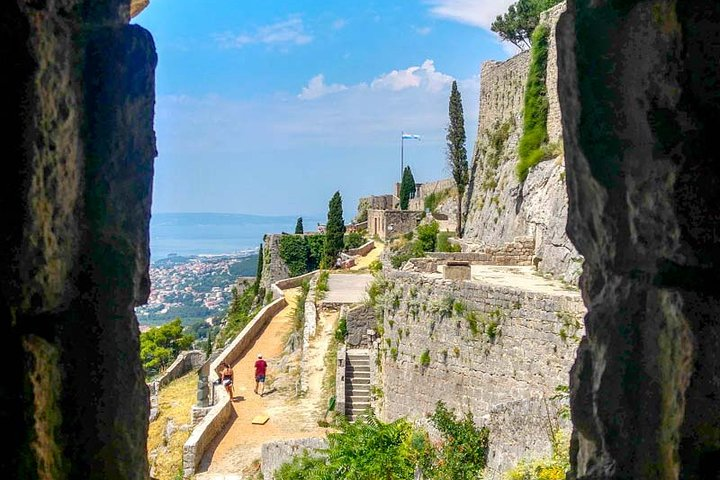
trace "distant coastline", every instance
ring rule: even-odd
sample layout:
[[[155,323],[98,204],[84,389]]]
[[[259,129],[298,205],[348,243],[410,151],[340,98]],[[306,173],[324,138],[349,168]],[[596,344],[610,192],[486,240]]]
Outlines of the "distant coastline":
[[[207,213],[156,213],[151,216],[150,227],[150,250],[152,263],[167,258],[171,255],[183,257],[222,255],[237,255],[244,256],[257,251],[266,233],[294,232],[297,216],[267,216],[247,214]],[[318,217],[298,215],[303,217],[303,222],[309,230],[313,230],[317,224],[325,220]]]

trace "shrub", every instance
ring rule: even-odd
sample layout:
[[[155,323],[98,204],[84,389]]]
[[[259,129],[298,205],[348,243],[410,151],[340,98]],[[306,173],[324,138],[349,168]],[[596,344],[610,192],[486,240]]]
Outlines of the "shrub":
[[[452,410],[448,410],[443,402],[437,401],[435,412],[429,418],[441,434],[443,442],[437,460],[428,473],[429,478],[467,480],[478,478],[486,464],[489,439],[489,431],[486,427],[479,428],[475,425],[472,413],[468,411],[463,416],[458,418]]]
[[[329,289],[328,283],[329,279],[329,273],[327,270],[323,270],[318,276],[315,289],[315,300],[318,301],[324,298]]]
[[[430,252],[435,251],[436,240],[439,229],[439,225],[435,220],[427,224],[422,224],[417,227],[417,231],[418,241],[423,252]]]
[[[370,272],[374,273],[378,272],[382,270],[383,266],[382,262],[380,260],[376,259],[371,262],[368,267],[370,271]]]
[[[430,363],[430,357],[429,350],[425,349],[427,350],[424,350],[420,358],[420,364],[424,367],[428,366]]]
[[[447,198],[451,195],[452,191],[451,189],[446,189],[434,192],[426,196],[424,200],[424,206],[425,210],[429,210],[430,212],[434,212],[440,204]]]
[[[439,232],[437,235],[435,250],[438,252],[460,252],[462,248],[458,245],[449,243],[449,238],[454,238],[453,233],[449,232]]]
[[[357,232],[349,232],[344,237],[344,246],[345,250],[357,248],[361,246],[366,243],[366,239],[361,233]]]
[[[559,429],[551,439],[553,446],[552,457],[532,460],[522,460],[513,468],[506,473],[506,480],[565,480],[567,471],[569,470],[569,445],[565,434]]]
[[[348,333],[347,326],[347,320],[345,316],[344,316],[339,319],[338,325],[335,331],[334,336],[337,341],[342,342],[344,341]]]

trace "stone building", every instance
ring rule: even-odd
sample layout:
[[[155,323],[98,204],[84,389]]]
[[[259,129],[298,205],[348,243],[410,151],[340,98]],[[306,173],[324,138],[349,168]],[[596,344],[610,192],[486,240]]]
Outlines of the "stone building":
[[[367,224],[368,234],[371,239],[377,235],[380,240],[385,241],[392,238],[414,230],[424,217],[424,211],[400,210],[388,210],[368,209],[368,219]]]

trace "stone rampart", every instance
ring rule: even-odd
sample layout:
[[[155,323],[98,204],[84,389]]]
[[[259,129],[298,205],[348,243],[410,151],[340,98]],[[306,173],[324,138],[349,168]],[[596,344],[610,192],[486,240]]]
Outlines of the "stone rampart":
[[[290,277],[290,273],[287,266],[280,256],[280,238],[284,235],[280,234],[269,234],[265,236],[263,247],[263,255],[262,284],[266,291],[272,290],[272,284],[279,281]]]
[[[436,194],[449,189],[455,189],[455,184],[453,178],[448,178],[435,181],[418,184],[414,198],[410,199],[408,206],[408,210],[414,210],[423,211],[425,199],[432,194]]]
[[[550,43],[546,74],[549,107],[547,125],[549,142],[557,145],[555,156],[531,169],[526,179],[520,183],[516,173],[519,140],[522,134],[524,97],[531,56],[528,50],[504,62],[484,62],[481,71],[481,86],[478,130],[466,203],[468,207],[463,236],[465,242],[488,246],[498,246],[510,242],[514,237],[523,236],[534,238],[534,255],[539,270],[570,283],[577,283],[583,261],[566,234],[568,203],[564,159],[560,146],[562,135],[561,119],[557,96],[557,61],[555,29],[558,18],[565,8],[564,2],[543,13],[540,21],[550,27]]]
[[[384,295],[384,333],[378,344],[381,351],[382,364],[381,375],[384,398],[383,418],[391,420],[404,416],[416,419],[434,410],[436,400],[443,400],[449,407],[465,410],[469,407],[476,419],[488,414],[497,405],[534,396],[553,396],[556,386],[568,384],[569,371],[575,356],[577,341],[582,334],[581,321],[585,308],[578,292],[561,290],[545,293],[484,284],[477,282],[458,282],[391,270],[386,276],[390,286]]]

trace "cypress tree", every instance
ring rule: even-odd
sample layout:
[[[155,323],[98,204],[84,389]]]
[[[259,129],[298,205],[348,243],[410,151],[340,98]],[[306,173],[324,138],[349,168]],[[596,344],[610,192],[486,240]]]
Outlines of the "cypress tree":
[[[259,290],[262,274],[264,258],[263,257],[263,245],[261,244],[259,249],[257,269],[256,270],[256,277],[255,282],[253,288],[256,296]]]
[[[339,191],[334,194],[329,203],[329,205],[325,236],[325,249],[323,266],[326,268],[334,268],[336,259],[342,250],[344,246],[344,241],[345,225],[343,217],[342,200]]]
[[[409,199],[414,198],[415,194],[416,186],[415,181],[409,166],[406,166],[404,169],[400,189],[400,206],[401,210],[407,210],[409,203]]]
[[[295,228],[295,234],[303,234],[304,232],[303,221],[302,217],[297,218],[297,222]]]
[[[462,199],[469,181],[469,175],[466,149],[465,144],[466,139],[461,95],[457,88],[457,83],[453,80],[449,103],[449,125],[447,131],[447,160],[451,170],[456,186],[458,194],[458,206],[456,235],[461,238],[462,232]]]

